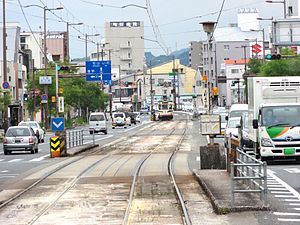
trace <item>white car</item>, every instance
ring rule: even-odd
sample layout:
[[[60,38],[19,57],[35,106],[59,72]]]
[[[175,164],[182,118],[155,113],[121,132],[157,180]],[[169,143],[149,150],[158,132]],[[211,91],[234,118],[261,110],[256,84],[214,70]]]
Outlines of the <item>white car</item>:
[[[101,132],[104,132],[102,133],[107,134],[107,129],[106,116],[104,112],[94,112],[96,113],[91,113],[89,119],[89,130],[90,134]]]
[[[34,131],[38,139],[39,144],[40,143],[44,143],[45,136],[45,132],[44,129],[41,128],[38,122],[34,121],[23,121],[19,123],[18,126],[26,126],[31,127]]]
[[[124,112],[114,112],[112,115],[112,129],[115,129],[115,127],[122,126],[125,128],[127,128],[128,121]],[[130,121],[130,118],[129,119]]]
[[[229,118],[225,131],[224,138],[224,144],[226,148],[228,147],[229,139],[238,141],[239,137],[238,139],[239,126],[241,126],[241,117],[233,117]]]

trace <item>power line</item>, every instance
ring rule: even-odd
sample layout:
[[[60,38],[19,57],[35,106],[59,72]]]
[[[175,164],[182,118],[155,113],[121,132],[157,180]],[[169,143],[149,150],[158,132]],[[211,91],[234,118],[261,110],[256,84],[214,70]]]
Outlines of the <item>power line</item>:
[[[219,10],[219,14],[215,25],[211,35],[210,38],[209,42],[210,41],[211,41],[213,37],[214,32],[217,26],[218,26],[219,20],[221,16],[224,6],[226,0],[223,0],[220,11]]]

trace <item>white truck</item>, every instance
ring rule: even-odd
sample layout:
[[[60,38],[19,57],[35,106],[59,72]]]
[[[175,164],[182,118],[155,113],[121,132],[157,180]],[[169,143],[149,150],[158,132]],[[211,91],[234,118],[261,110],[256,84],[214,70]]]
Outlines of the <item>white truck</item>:
[[[249,128],[249,138],[253,145],[258,157],[259,155],[262,161],[274,159],[282,159],[286,158],[291,159],[300,159],[300,77],[286,77],[256,77],[248,78],[248,96],[249,118],[250,125]]]

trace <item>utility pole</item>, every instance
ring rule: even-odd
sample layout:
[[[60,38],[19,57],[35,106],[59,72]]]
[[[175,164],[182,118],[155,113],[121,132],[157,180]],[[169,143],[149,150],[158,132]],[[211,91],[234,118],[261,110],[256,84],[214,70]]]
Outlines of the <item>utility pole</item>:
[[[153,91],[152,76],[152,65],[150,60],[150,95],[151,99],[150,108],[151,117],[151,121],[154,121],[154,100]]]
[[[44,11],[44,47],[44,76],[47,76],[47,49],[46,42],[47,38],[46,21],[46,14],[47,8],[45,5],[43,9]],[[48,86],[46,83],[44,86],[45,95],[47,96],[47,101],[45,105],[44,119],[45,123],[45,128],[48,129],[48,98]]]
[[[99,42],[97,42],[97,61],[99,61]],[[103,62],[103,57],[102,60]]]
[[[7,36],[6,31],[6,19],[5,2],[6,0],[1,1],[3,2],[3,82],[7,82],[7,51],[6,40]],[[5,133],[8,128],[8,111],[7,107],[5,107],[3,113],[4,113],[3,117],[4,119],[3,124],[4,132],[5,130]],[[4,94],[4,98],[5,100],[7,94],[5,91]]]
[[[69,34],[69,26],[72,25],[72,26],[77,25],[83,25],[83,24],[82,22],[76,23],[72,23],[66,22],[67,26],[67,62],[71,61],[70,60],[70,49]]]
[[[34,63],[34,59],[32,59],[32,76],[33,74],[32,79],[33,95],[33,120],[36,120],[36,100],[35,85],[35,74]]]
[[[172,71],[173,75],[173,98],[174,110],[177,110],[176,95],[176,86],[175,82],[176,80],[175,75],[176,77],[175,69],[176,71],[175,66],[175,57],[173,54],[173,67]]]

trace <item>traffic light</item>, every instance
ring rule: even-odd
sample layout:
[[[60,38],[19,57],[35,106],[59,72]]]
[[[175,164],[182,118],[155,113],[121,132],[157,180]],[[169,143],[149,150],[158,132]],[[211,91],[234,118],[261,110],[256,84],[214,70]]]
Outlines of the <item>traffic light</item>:
[[[69,71],[70,69],[70,67],[68,66],[58,66],[57,69],[59,71]]]
[[[55,103],[56,101],[56,96],[51,96],[51,102]]]
[[[281,59],[281,55],[279,54],[267,54],[265,58],[268,60],[280,60]]]
[[[28,99],[28,94],[26,93],[24,93],[23,96],[24,101],[27,101]]]

